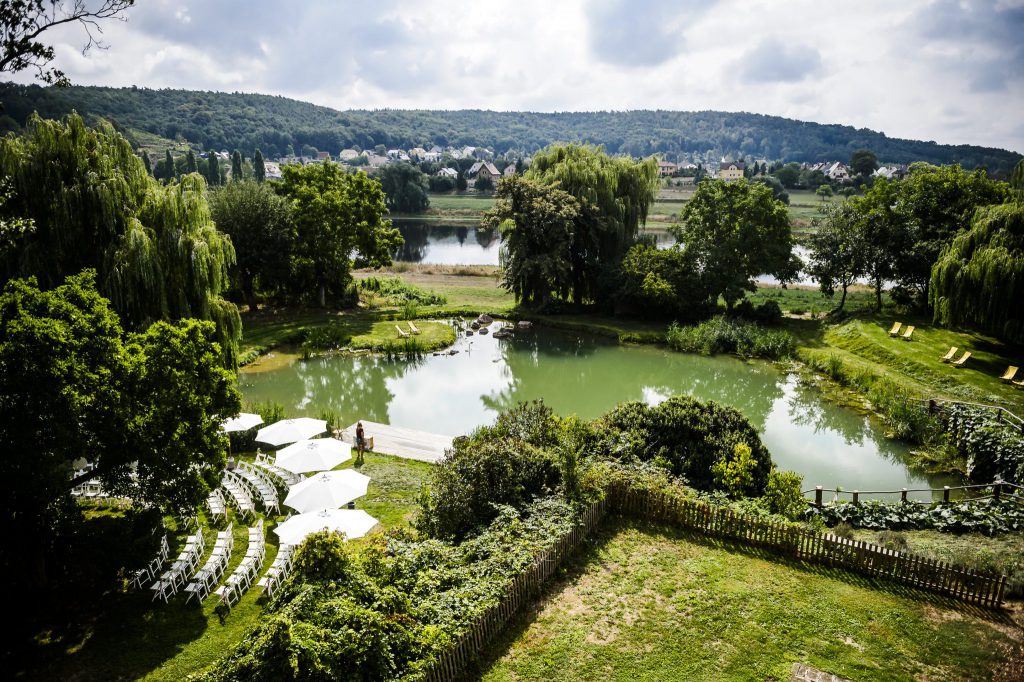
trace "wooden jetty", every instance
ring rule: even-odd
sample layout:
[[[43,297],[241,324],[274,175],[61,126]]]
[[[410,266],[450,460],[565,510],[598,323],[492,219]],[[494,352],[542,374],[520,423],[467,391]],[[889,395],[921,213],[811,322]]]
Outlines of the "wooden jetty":
[[[361,419],[367,439],[372,442],[372,451],[425,462],[436,463],[444,456],[445,450],[452,447],[453,437],[364,420]],[[341,440],[354,445],[356,427],[355,423],[341,432]]]

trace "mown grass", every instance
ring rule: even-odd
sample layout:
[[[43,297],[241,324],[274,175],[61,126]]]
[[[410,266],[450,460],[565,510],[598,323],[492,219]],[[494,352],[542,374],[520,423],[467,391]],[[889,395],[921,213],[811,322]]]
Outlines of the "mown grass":
[[[840,295],[830,298],[821,293],[817,286],[791,285],[784,288],[780,285],[768,284],[759,284],[756,291],[746,295],[754,306],[769,301],[775,301],[784,312],[799,316],[817,317],[829,313],[839,304]],[[873,290],[863,286],[850,287],[844,308],[849,313],[873,309],[875,303]],[[883,293],[883,304],[889,301],[888,295]]]
[[[534,607],[518,618],[484,658],[482,680],[787,680],[796,661],[854,680],[897,680],[916,679],[989,680],[1009,639],[1001,630],[1007,622],[975,610],[925,598],[895,588],[890,591],[873,589],[865,580],[840,571],[804,568],[695,541],[676,531],[655,526],[630,527],[609,523],[597,536],[591,550],[570,563],[564,575]]]
[[[73,618],[47,629],[38,636],[26,669],[11,671],[15,678],[39,680],[147,680],[177,682],[213,663],[238,643],[246,632],[262,618],[267,601],[257,586],[247,592],[222,623],[214,612],[218,598],[210,596],[200,607],[194,602],[186,605],[183,594],[173,598],[169,604],[151,602],[149,591],[105,595],[96,605],[92,614],[73,614]],[[409,525],[417,507],[416,499],[432,465],[372,452],[366,454],[364,463],[357,468],[372,479],[366,496],[357,500],[356,505],[378,519],[382,530]],[[228,573],[240,562],[247,544],[246,523],[234,519],[235,552]],[[264,569],[271,564],[276,554],[278,542],[272,528],[281,517],[265,520],[267,547]],[[172,556],[187,534],[172,523]],[[210,548],[217,531],[201,516]],[[352,459],[337,468],[354,467]]]

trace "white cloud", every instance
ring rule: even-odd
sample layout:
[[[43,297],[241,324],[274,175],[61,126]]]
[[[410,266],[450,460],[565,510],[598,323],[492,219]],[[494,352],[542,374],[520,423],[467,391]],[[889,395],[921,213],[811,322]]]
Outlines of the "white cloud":
[[[390,0],[371,3],[318,0],[292,4],[262,0],[148,0],[129,11],[127,22],[105,24],[108,49],[80,56],[82,36],[72,28],[53,32],[60,67],[77,83],[249,91],[285,95],[340,108],[478,108],[528,110],[670,109],[747,111],[876,129],[892,136],[997,146],[1024,151],[1024,135],[1015,113],[1024,110],[1024,3],[1014,0],[989,5],[921,0],[893,3],[882,0],[824,7],[812,0],[691,2],[604,0],[495,0],[467,5]]]

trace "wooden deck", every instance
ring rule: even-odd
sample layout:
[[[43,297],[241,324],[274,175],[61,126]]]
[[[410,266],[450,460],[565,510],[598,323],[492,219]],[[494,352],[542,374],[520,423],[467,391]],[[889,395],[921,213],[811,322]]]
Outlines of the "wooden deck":
[[[453,437],[368,421],[362,420],[366,437],[373,440],[373,451],[420,461],[435,463],[444,456],[445,450],[452,447]],[[341,438],[345,443],[354,443],[356,424],[353,424],[341,432]]]

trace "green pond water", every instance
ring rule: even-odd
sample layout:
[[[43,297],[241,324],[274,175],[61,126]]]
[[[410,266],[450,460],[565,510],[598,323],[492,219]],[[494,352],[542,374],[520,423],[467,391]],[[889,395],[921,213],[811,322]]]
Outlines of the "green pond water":
[[[621,346],[598,338],[539,329],[499,340],[488,334],[458,339],[455,355],[430,356],[414,361],[389,361],[377,356],[332,356],[303,361],[289,355],[272,356],[241,372],[239,382],[244,400],[279,402],[289,415],[316,416],[322,409],[332,409],[346,426],[362,419],[455,436],[492,421],[497,413],[522,401],[541,399],[559,414],[595,418],[623,401],[640,400],[653,404],[679,393],[730,405],[741,411],[760,432],[778,467],[802,473],[806,490],[816,485],[847,490],[897,490],[901,488],[934,488],[953,483],[948,479],[911,472],[904,463],[907,446],[888,439],[874,421],[852,410],[824,402],[812,387],[801,386],[796,376],[782,373],[771,365],[728,357],[708,357],[677,353],[651,346]]]

